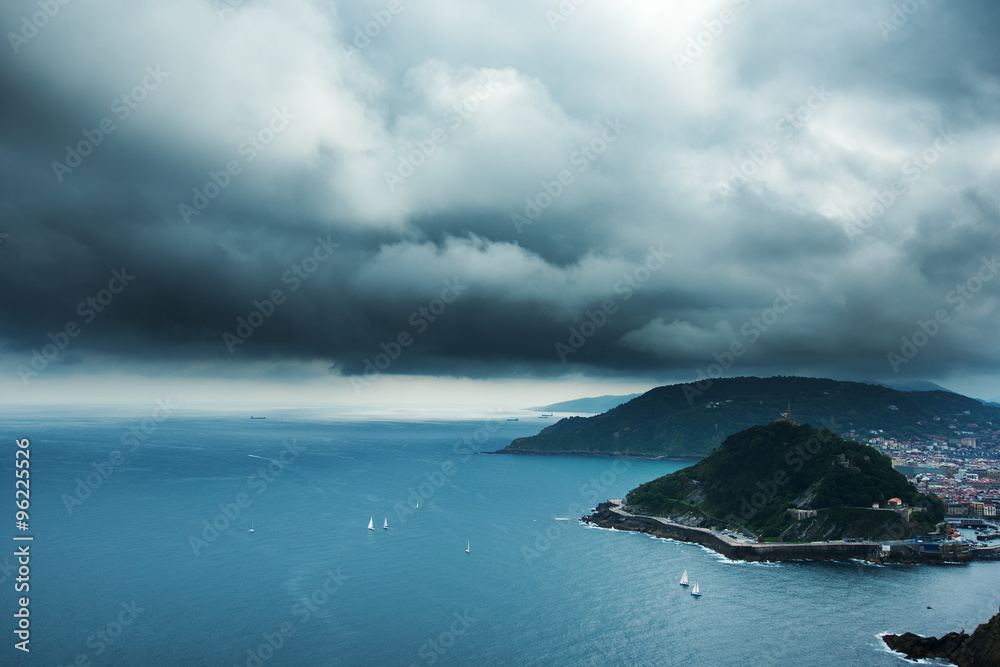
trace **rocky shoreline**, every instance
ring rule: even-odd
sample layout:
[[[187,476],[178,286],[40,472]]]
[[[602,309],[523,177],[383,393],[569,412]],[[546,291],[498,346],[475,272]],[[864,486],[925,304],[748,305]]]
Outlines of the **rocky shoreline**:
[[[700,544],[717,552],[732,560],[758,561],[825,560],[846,560],[853,559],[881,563],[881,548],[878,543],[864,542],[795,543],[757,543],[734,539],[704,528],[681,525],[662,518],[631,514],[624,510],[619,504],[607,502],[598,505],[594,514],[581,518],[585,522],[609,529],[630,530],[682,541]]]
[[[944,659],[961,667],[971,667],[1000,665],[1000,612],[987,622],[978,626],[971,636],[963,632],[950,632],[939,638],[933,637],[924,637],[908,632],[901,635],[886,634],[881,638],[891,650],[904,654],[911,660],[932,659]]]
[[[743,540],[705,528],[681,524],[664,518],[633,514],[625,510],[620,501],[609,501],[598,505],[592,515],[581,518],[584,522],[604,528],[641,532],[661,537],[699,544],[715,551],[732,560],[755,561],[772,561],[859,560],[875,564],[922,564],[943,562],[942,558],[921,553],[909,544],[894,544],[886,551],[879,542],[852,542],[838,541],[800,543],[796,542],[776,543],[760,543]],[[995,554],[962,556],[957,562],[996,558]]]

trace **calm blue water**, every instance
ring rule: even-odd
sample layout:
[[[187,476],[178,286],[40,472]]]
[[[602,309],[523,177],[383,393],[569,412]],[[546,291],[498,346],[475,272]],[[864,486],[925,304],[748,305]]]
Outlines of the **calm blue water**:
[[[933,634],[973,628],[998,610],[1000,562],[943,567],[871,567],[853,563],[767,565],[732,563],[698,546],[588,527],[574,520],[600,500],[620,496],[639,483],[678,469],[687,463],[471,454],[465,437],[475,450],[495,450],[548,424],[544,420],[424,422],[323,420],[310,413],[276,413],[252,422],[244,415],[199,416],[175,414],[140,439],[121,438],[152,415],[152,409],[118,415],[3,411],[0,476],[9,491],[3,495],[0,567],[13,565],[13,490],[14,439],[31,438],[31,657],[13,649],[14,577],[0,570],[0,609],[5,620],[0,660],[3,665],[149,665],[712,665],[903,664],[884,650],[876,635],[885,631]],[[90,496],[68,511],[63,497],[117,449],[124,456]],[[676,583],[684,568],[705,594],[696,600]],[[221,526],[218,537],[203,533],[205,520]],[[242,493],[253,502],[246,510],[235,504]],[[276,475],[252,477],[269,464]],[[191,536],[206,540],[193,549]]]

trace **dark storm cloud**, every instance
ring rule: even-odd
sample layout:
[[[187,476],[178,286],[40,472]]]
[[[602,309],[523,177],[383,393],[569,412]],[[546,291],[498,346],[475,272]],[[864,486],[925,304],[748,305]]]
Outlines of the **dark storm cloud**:
[[[796,372],[864,377],[996,372],[997,278],[983,278],[998,245],[996,153],[999,51],[990,32],[999,12],[991,3],[908,3],[913,12],[894,15],[893,3],[845,3],[836,7],[754,3],[585,5],[553,29],[543,2],[454,8],[438,3],[409,4],[362,47],[357,36],[381,5],[345,8],[331,3],[244,3],[220,18],[209,1],[176,4],[65,5],[28,39],[23,20],[39,10],[35,2],[8,3],[0,10],[7,39],[0,80],[9,97],[0,110],[0,281],[0,331],[4,369],[13,377],[71,321],[81,327],[46,373],[137,367],[152,373],[237,375],[318,362],[335,373],[356,374],[403,334],[413,341],[386,372],[481,377],[558,375],[570,372],[692,378],[738,342],[746,348],[731,372]],[[914,359],[894,369],[886,358],[941,308],[950,319]],[[136,277],[97,310],[92,300],[123,270]],[[701,35],[725,9],[735,17],[717,34]],[[676,61],[698,38],[704,45],[682,69]],[[775,301],[782,293],[795,296],[779,314]]]

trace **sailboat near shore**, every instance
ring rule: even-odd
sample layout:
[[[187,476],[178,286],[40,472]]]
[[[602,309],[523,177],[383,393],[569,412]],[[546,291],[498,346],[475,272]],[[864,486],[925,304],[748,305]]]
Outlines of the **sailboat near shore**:
[[[691,595],[697,597],[699,597],[703,594],[700,593],[698,582],[695,582],[692,590],[691,591]]]
[[[686,569],[685,569],[679,583],[682,586],[689,586],[688,574]]]

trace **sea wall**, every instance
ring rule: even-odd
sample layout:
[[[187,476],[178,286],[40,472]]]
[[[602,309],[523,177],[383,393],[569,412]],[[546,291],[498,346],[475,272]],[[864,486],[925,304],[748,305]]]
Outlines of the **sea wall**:
[[[738,543],[726,539],[711,531],[679,525],[662,519],[638,515],[632,515],[616,509],[609,503],[601,503],[594,514],[582,520],[606,528],[636,531],[703,545],[720,553],[733,560],[756,561],[821,560],[841,560],[854,559],[881,562],[879,545],[868,543],[779,543],[775,544],[761,543]]]

